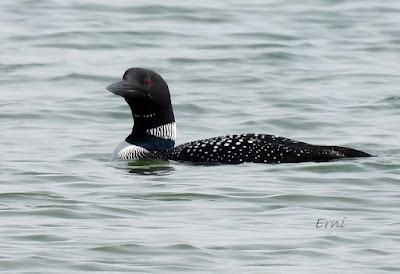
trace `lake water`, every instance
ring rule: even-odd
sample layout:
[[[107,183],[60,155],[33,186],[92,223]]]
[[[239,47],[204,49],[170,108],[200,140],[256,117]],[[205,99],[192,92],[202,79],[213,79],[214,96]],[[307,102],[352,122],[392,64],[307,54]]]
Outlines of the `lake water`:
[[[6,0],[0,2],[0,111],[0,175],[0,270],[6,273],[81,273],[85,272],[132,273],[399,273],[400,243],[400,122],[400,2],[396,0],[380,1],[367,0],[251,1],[106,1]],[[130,132],[132,124],[129,108],[121,98],[105,91],[104,87],[122,77],[124,70],[133,66],[152,68],[163,76],[170,86],[178,129],[178,144],[191,140],[235,133],[268,133],[317,144],[342,145],[366,151],[379,157],[320,163],[268,165],[256,164],[201,166],[168,162],[150,162],[114,163],[110,161],[111,152]]]

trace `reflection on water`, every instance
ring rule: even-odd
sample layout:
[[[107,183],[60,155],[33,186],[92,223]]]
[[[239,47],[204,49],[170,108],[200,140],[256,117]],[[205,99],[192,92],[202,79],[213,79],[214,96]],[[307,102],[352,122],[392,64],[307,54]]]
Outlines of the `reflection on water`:
[[[160,160],[144,159],[141,159],[137,160],[128,162],[126,166],[125,165],[125,169],[129,170],[129,174],[130,173],[141,175],[156,175],[160,176],[167,175],[171,174],[175,169],[171,163],[167,161]]]

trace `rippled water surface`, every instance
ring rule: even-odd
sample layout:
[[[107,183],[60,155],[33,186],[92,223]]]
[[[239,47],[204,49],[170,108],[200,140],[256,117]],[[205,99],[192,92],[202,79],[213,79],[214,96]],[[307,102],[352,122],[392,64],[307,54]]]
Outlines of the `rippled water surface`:
[[[400,2],[364,0],[266,1],[74,1],[16,1],[6,0],[0,2],[0,125],[0,175],[0,269],[5,273],[70,273],[91,271],[145,273],[399,273],[400,243],[399,195],[400,179]],[[130,110],[122,99],[105,91],[104,87],[122,76],[123,71],[132,66],[148,67],[157,71],[169,82],[178,128],[178,143],[230,133],[268,133],[318,144],[345,145],[366,151],[379,157],[321,163],[266,165],[258,164],[199,166],[169,162],[143,161],[128,163],[112,163],[109,158],[113,149],[131,130]]]

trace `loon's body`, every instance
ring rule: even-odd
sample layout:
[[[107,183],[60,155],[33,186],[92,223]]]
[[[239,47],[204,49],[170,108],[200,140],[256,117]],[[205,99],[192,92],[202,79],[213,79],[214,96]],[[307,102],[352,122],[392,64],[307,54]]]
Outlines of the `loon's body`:
[[[271,135],[261,134],[247,134],[222,136],[190,142],[175,147],[176,127],[168,86],[160,75],[150,70],[139,68],[131,68],[124,73],[123,80],[110,85],[106,89],[116,94],[122,96],[130,106],[134,122],[132,133],[114,150],[113,159],[118,160],[131,160],[144,158],[194,162],[199,163],[224,163],[235,164],[247,162],[262,163],[276,163],[321,162],[344,158],[359,157],[370,157],[370,154],[350,148],[335,146],[321,146],[309,144]]]

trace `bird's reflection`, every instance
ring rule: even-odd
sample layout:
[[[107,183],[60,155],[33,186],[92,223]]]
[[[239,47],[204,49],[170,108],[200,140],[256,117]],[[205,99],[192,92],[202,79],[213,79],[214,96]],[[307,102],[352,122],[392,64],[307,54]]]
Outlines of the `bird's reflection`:
[[[172,174],[171,173],[176,170],[175,169],[172,163],[168,161],[161,160],[145,159],[138,159],[140,160],[130,161],[126,167],[128,169],[129,173],[141,175],[159,175],[159,176]]]

